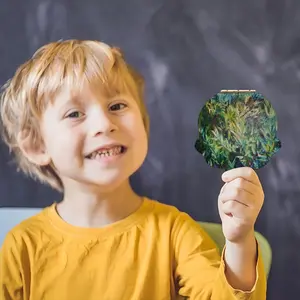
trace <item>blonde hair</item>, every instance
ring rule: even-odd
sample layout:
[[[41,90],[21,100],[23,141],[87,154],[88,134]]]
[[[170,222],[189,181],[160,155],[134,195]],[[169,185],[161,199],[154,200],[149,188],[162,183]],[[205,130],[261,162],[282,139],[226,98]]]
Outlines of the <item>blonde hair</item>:
[[[143,98],[144,88],[144,79],[130,65],[126,63],[119,48],[111,47],[104,43],[97,41],[66,40],[50,43],[38,49],[31,59],[20,66],[14,75],[3,87],[3,91],[1,95],[0,109],[2,125],[2,136],[4,141],[8,146],[11,153],[12,151],[19,169],[32,178],[48,184],[59,191],[63,192],[63,184],[52,165],[40,166],[29,161],[24,155],[17,140],[20,134],[34,145],[42,143],[39,127],[39,122],[43,112],[49,101],[52,101],[60,90],[67,88],[79,90],[86,81],[94,87],[101,88],[105,93],[114,94],[123,92],[130,93],[137,102],[139,106],[147,134],[149,134],[149,118]]]

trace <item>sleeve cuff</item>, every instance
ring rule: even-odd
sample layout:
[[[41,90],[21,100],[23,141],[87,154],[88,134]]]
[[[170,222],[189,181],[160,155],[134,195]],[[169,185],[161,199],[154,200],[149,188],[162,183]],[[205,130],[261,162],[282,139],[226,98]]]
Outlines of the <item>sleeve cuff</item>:
[[[256,298],[259,299],[265,299],[265,298],[261,298],[263,294],[266,298],[266,281],[265,269],[263,264],[261,250],[259,245],[256,240],[258,252],[256,266],[256,279],[254,284],[251,290],[247,291],[245,291],[238,289],[233,288],[228,281],[225,274],[225,252],[226,246],[223,248],[221,257],[220,276],[223,278],[221,279],[235,297],[240,300],[249,299],[254,294],[261,297]]]

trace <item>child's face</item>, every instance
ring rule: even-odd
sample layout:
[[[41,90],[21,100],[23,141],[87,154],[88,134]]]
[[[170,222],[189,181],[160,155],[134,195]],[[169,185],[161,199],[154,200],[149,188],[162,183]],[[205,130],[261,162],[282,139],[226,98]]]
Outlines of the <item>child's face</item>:
[[[49,104],[44,113],[41,124],[42,134],[47,155],[54,165],[66,188],[70,182],[77,182],[83,184],[102,188],[106,190],[116,187],[131,176],[142,164],[146,156],[148,145],[148,140],[139,108],[135,100],[128,95],[121,95],[111,98],[93,92],[86,86],[80,95],[72,98],[69,92],[62,92],[56,98],[53,104]],[[104,151],[96,155],[96,150]]]

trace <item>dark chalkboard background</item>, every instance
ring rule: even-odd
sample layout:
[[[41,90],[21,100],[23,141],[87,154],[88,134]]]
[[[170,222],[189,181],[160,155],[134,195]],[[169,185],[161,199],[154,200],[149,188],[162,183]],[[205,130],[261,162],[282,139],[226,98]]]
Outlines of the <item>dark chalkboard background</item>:
[[[175,205],[201,221],[219,221],[217,209],[217,197],[222,184],[220,179],[221,171],[207,166],[203,158],[194,150],[194,142],[196,138],[198,113],[205,101],[222,89],[255,89],[263,94],[270,100],[278,114],[279,128],[278,135],[282,142],[282,148],[269,165],[258,172],[264,187],[266,196],[265,204],[255,228],[267,237],[273,249],[273,263],[269,281],[268,300],[298,299],[300,292],[300,123],[299,117],[300,109],[299,96],[300,82],[300,2],[296,0],[277,1],[265,0],[242,1],[208,0],[181,1],[135,0],[118,1],[42,0],[28,1],[0,0],[0,81],[1,85],[13,74],[14,70],[40,46],[54,40],[72,38],[101,40],[121,47],[125,52],[127,59],[142,72],[147,81],[146,98],[151,118],[151,130],[150,153],[141,171],[133,177],[133,183],[137,190],[163,202]],[[0,145],[0,206],[43,207],[60,198],[55,192],[16,173],[15,168],[7,163],[9,159],[7,147]]]

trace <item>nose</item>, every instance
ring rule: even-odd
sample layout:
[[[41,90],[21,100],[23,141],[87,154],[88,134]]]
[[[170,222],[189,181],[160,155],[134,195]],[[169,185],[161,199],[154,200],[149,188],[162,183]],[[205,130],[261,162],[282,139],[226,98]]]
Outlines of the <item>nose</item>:
[[[117,126],[113,120],[113,116],[108,113],[110,112],[106,112],[101,109],[95,109],[94,111],[90,113],[89,120],[89,131],[91,136],[96,136],[100,134],[106,134],[117,130]]]

